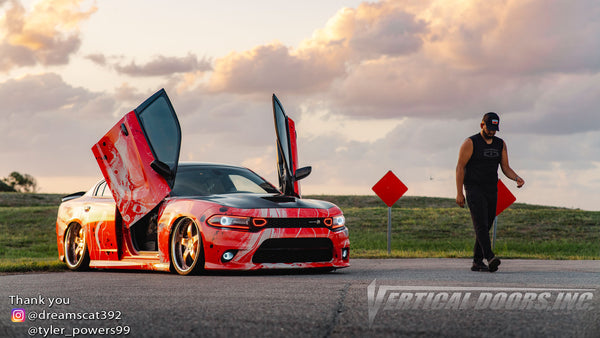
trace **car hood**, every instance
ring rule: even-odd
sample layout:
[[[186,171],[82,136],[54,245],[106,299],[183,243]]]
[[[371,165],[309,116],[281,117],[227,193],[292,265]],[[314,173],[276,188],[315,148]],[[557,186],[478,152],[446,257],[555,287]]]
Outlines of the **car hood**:
[[[245,209],[289,208],[318,209],[324,209],[326,210],[337,206],[334,204],[326,201],[307,199],[301,199],[296,197],[273,194],[222,194],[220,195],[198,196],[177,196],[178,198],[195,199],[208,201],[232,208]]]

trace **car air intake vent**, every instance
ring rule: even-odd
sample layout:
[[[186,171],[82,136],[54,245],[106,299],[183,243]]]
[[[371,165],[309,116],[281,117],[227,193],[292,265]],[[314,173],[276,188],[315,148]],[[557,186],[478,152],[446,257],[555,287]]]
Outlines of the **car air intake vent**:
[[[290,263],[313,262],[330,262],[333,258],[333,244],[331,240],[327,238],[280,238],[278,239],[268,239],[263,242],[254,255],[252,259],[253,263]]]
[[[296,198],[294,197],[287,196],[281,195],[276,195],[272,196],[262,197],[264,199],[272,202],[279,203],[283,203],[296,202]]]
[[[306,228],[325,227],[325,218],[267,218],[267,227],[272,228]]]

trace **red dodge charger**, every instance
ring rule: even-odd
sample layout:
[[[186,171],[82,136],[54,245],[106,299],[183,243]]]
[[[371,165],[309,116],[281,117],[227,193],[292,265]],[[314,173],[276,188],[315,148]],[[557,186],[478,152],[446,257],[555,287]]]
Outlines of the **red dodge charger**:
[[[183,275],[209,270],[236,270],[304,268],[336,269],[349,266],[349,240],[343,212],[335,205],[325,201],[301,199],[298,181],[311,173],[311,167],[297,168],[296,132],[293,120],[287,117],[279,100],[273,94],[273,108],[277,140],[279,189],[249,169],[234,166],[196,163],[179,163],[181,129],[171,102],[163,88],[121,119],[92,149],[104,178],[88,191],[66,196],[59,208],[56,226],[59,258],[72,270],[81,270],[89,267],[173,271]]]

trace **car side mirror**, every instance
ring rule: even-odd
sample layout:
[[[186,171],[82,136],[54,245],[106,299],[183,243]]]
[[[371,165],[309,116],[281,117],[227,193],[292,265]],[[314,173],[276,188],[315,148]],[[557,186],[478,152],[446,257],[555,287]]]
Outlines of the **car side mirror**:
[[[311,165],[306,167],[304,167],[297,169],[294,175],[295,180],[298,181],[306,177],[311,173],[312,169]]]
[[[163,162],[158,160],[154,160],[150,165],[152,169],[168,181],[172,179],[173,173],[172,173],[170,168],[167,164]]]

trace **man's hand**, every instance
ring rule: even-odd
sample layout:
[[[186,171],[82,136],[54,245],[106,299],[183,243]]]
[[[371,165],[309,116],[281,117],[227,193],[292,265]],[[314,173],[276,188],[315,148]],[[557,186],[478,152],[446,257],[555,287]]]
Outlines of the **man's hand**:
[[[516,180],[517,184],[517,188],[521,188],[525,183],[525,181],[519,176],[517,176]]]
[[[456,199],[456,203],[462,208],[464,207],[465,203],[465,197],[463,193],[461,191],[459,194],[458,192]]]

